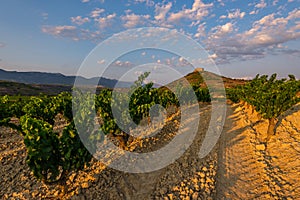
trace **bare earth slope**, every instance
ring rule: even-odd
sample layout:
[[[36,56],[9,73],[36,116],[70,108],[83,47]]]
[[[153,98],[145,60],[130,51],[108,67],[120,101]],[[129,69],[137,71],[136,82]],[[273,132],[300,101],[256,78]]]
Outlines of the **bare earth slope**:
[[[225,128],[220,147],[219,156],[218,185],[217,183],[218,195],[217,199],[300,199],[300,124],[299,120],[300,114],[299,109],[299,105],[288,111],[279,121],[276,132],[276,135],[272,137],[267,146],[260,141],[264,137],[267,130],[267,124],[266,120],[261,120],[258,114],[249,106],[236,105],[233,113],[229,116],[233,126]]]
[[[172,164],[160,170],[151,173],[141,174],[134,174],[126,173],[109,168],[94,160],[90,166],[77,173],[72,173],[65,185],[45,185],[35,180],[25,162],[26,152],[21,136],[7,128],[0,127],[0,161],[1,165],[0,176],[0,199],[127,199],[300,199],[300,116],[299,105],[285,114],[279,121],[276,134],[271,140],[267,147],[259,142],[267,128],[266,121],[260,120],[258,115],[248,106],[238,105],[228,106],[227,118],[221,138],[211,153],[203,159],[198,158],[198,153],[210,120],[211,106],[204,104],[200,105],[201,123],[196,137],[193,143],[184,154]],[[172,138],[172,134],[177,129],[170,123],[164,128],[159,140],[146,141],[136,147],[136,151],[150,150],[161,147]],[[179,119],[175,117],[173,122]]]
[[[72,174],[64,186],[54,185],[46,185],[36,181],[25,163],[26,151],[21,137],[16,133],[1,127],[0,152],[0,160],[2,167],[0,174],[1,179],[0,186],[1,190],[0,195],[3,199],[42,199],[46,198],[55,199],[59,198],[66,199],[136,199],[213,199],[216,195],[216,190],[215,186],[216,182],[217,160],[217,145],[214,149],[206,158],[200,159],[198,156],[199,149],[205,135],[210,117],[211,105],[205,104],[200,105],[201,125],[195,138],[192,145],[188,149],[180,158],[170,165],[160,170],[151,173],[135,174],[126,173],[109,168],[94,160],[91,166],[80,172]],[[137,151],[150,150],[153,148],[159,148],[168,143],[176,133],[176,129],[172,123],[168,123],[162,131],[164,133],[159,136],[158,140],[152,140],[143,143],[135,149]],[[186,129],[189,123],[194,123],[194,119],[191,115],[187,122]],[[178,122],[176,117],[171,121]]]

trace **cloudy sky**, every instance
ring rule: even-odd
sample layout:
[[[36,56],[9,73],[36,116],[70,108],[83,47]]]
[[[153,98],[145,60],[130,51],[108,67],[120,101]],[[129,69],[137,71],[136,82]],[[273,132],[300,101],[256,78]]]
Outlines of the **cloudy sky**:
[[[254,77],[257,73],[264,74],[271,74],[275,72],[282,76],[293,73],[300,79],[300,12],[299,8],[300,0],[259,0],[255,1],[235,0],[220,0],[208,1],[204,0],[170,1],[138,0],[110,0],[74,0],[70,1],[56,0],[47,1],[29,0],[2,0],[0,8],[0,68],[8,70],[57,72],[69,75],[75,75],[86,57],[97,45],[118,33],[134,28],[151,27],[159,27],[177,31],[198,42],[207,52],[209,56],[216,64],[222,74],[231,77],[241,78]],[[147,66],[147,63],[158,63],[155,69],[163,65],[185,68],[181,73],[186,73],[192,69],[185,59],[179,55],[174,55],[160,50],[146,49],[135,53],[130,52],[126,55],[122,55],[111,64],[112,68],[105,76],[112,77],[119,73],[124,73],[124,70],[139,65]],[[98,76],[91,72],[81,74],[87,77]],[[102,55],[97,62],[101,65],[106,62]],[[110,49],[109,54],[115,51]]]

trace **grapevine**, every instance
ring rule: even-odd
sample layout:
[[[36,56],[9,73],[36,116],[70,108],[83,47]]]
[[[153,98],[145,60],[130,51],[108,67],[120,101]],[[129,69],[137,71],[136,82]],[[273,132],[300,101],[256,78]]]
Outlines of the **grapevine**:
[[[158,104],[165,108],[172,106],[179,107],[179,97],[184,104],[189,104],[191,100],[185,97],[195,92],[198,101],[210,102],[210,97],[208,89],[195,86],[191,90],[179,85],[176,89],[176,95],[170,90],[163,88],[154,88],[153,83],[143,84],[150,73],[146,72],[139,77],[129,91],[116,93],[118,101],[113,98],[113,91],[109,89],[102,89],[98,95],[86,93],[82,93],[74,88],[73,92],[77,93],[76,98],[69,93],[63,92],[56,96],[50,96],[44,95],[28,97],[20,97],[4,96],[0,97],[0,126],[7,126],[17,130],[24,138],[24,143],[27,150],[27,156],[26,161],[36,178],[46,183],[56,182],[65,178],[72,171],[82,170],[91,160],[97,144],[102,138],[101,132],[115,136],[121,135],[127,141],[129,131],[133,127],[133,123],[138,124],[145,118],[150,119],[150,110],[153,105]],[[100,129],[95,129],[94,118],[91,118],[91,110],[95,110],[100,120]],[[54,126],[59,115],[64,124],[61,131],[54,130]],[[80,108],[81,112],[75,113],[72,112],[72,106]],[[87,149],[80,140],[91,141]],[[120,115],[114,116],[111,108],[114,107]],[[18,118],[20,123],[11,123],[12,118]],[[80,129],[84,129],[85,135],[79,135]],[[126,114],[124,109],[127,105],[130,111]],[[81,123],[75,127],[74,120]],[[124,102],[128,102],[126,106]]]
[[[234,89],[227,90],[229,98],[233,101],[237,102],[241,100],[246,102],[254,107],[257,112],[263,117],[261,118],[267,119],[269,124],[268,126],[266,142],[275,134],[275,129],[278,117],[286,111],[292,107],[300,101],[300,99],[297,95],[300,90],[300,83],[293,75],[289,75],[289,79],[277,79],[277,74],[272,74],[269,79],[267,75],[257,76],[250,82],[244,86],[240,86]]]

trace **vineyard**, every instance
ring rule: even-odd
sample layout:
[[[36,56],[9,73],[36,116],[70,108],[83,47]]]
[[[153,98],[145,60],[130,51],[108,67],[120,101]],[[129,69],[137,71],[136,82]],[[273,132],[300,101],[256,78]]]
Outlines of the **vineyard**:
[[[289,75],[289,79],[284,79],[276,80],[276,74],[274,74],[268,79],[267,75],[260,76],[258,75],[249,83],[243,86],[240,86],[233,89],[228,89],[228,95],[231,100],[236,103],[240,101],[244,101],[250,105],[260,114],[262,118],[267,119],[269,123],[268,128],[266,142],[270,139],[271,136],[275,134],[275,130],[276,122],[279,116],[292,107],[300,101],[299,95],[300,87],[300,82],[296,80],[293,75]]]
[[[166,89],[162,90],[153,87],[153,83],[143,84],[143,82],[150,73],[144,73],[139,78],[131,88],[132,94],[129,100],[128,93],[121,93],[113,94],[113,91],[109,89],[104,89],[98,95],[94,95],[74,90],[75,95],[77,99],[72,99],[72,93],[63,92],[56,96],[34,96],[30,98],[26,98],[9,96],[3,96],[0,100],[1,105],[0,112],[0,126],[6,126],[16,130],[24,137],[24,143],[27,149],[27,163],[37,179],[47,183],[56,182],[65,178],[70,171],[83,169],[90,161],[92,156],[82,143],[75,127],[74,120],[78,120],[83,125],[87,127],[95,121],[89,117],[88,110],[92,109],[97,112],[101,121],[101,130],[86,130],[87,135],[83,136],[91,140],[91,146],[100,141],[104,134],[109,134],[114,137],[118,137],[127,142],[129,135],[124,132],[119,126],[125,127],[127,133],[133,125],[139,124],[142,119],[147,118],[150,120],[150,109],[153,105],[158,104],[163,108],[174,106],[179,109],[180,104],[192,104],[189,92],[195,92],[198,101],[209,102],[210,98],[208,90],[195,86],[191,89],[178,87],[177,96],[171,91]],[[62,133],[55,132],[54,129],[55,120],[57,115],[61,115],[67,123],[63,129]],[[73,107],[82,107],[81,113],[72,113],[72,102],[73,100]],[[129,101],[129,115],[124,114],[123,110],[125,109]],[[113,115],[112,107],[116,108],[119,115]],[[85,102],[85,105],[77,105],[78,102]],[[135,124],[128,124],[131,118]],[[18,119],[19,123],[15,123],[13,119]],[[113,95],[117,95],[117,99],[113,99]]]
[[[115,92],[110,89],[104,89],[98,94],[85,93],[74,88],[73,93],[63,92],[55,96],[42,95],[29,97],[17,96],[0,96],[0,125],[14,129],[23,137],[27,155],[26,162],[36,179],[48,184],[65,182],[72,172],[76,172],[83,169],[90,164],[94,152],[90,152],[82,142],[78,129],[88,128],[84,137],[90,141],[90,149],[96,149],[96,144],[102,141],[105,134],[122,141],[127,146],[130,142],[128,133],[145,119],[149,123],[155,116],[155,112],[172,107],[180,114],[180,110],[183,105],[193,105],[198,102],[205,102],[210,103],[212,99],[208,89],[194,83],[191,88],[178,85],[174,91],[164,88],[154,88],[152,83],[143,84],[149,73],[142,74],[127,92]],[[288,79],[277,79],[275,74],[269,78],[265,75],[261,76],[257,75],[251,82],[235,87],[226,89],[227,97],[233,103],[243,102],[255,110],[262,118],[268,121],[267,137],[261,142],[267,146],[268,141],[275,135],[280,116],[299,102],[300,82],[291,74]],[[94,110],[97,115],[97,119],[100,125],[100,129],[93,129],[94,118],[90,117],[90,110]],[[56,120],[59,115],[65,122],[61,131],[55,129]],[[156,111],[152,111],[153,105],[159,105]],[[80,108],[80,112],[73,112],[75,108]],[[78,126],[75,122],[79,122],[83,127]],[[191,98],[194,94],[195,99]]]

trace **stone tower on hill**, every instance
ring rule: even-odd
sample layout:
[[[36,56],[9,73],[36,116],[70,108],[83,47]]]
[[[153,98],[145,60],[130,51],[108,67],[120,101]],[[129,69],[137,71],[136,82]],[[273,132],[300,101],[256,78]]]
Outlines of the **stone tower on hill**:
[[[193,71],[196,72],[203,72],[204,70],[204,68],[197,68]]]

